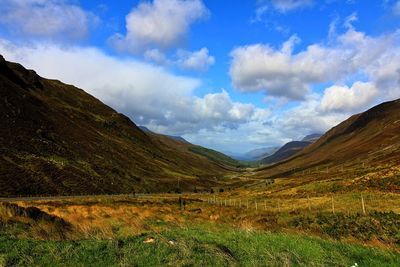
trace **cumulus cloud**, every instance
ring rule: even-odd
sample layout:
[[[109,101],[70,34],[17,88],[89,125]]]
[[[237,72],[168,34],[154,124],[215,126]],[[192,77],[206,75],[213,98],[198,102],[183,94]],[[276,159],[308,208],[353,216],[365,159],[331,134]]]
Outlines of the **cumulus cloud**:
[[[119,111],[126,114],[139,124],[145,124],[158,131],[173,134],[193,133],[201,129],[212,129],[216,127],[223,127],[234,128],[250,119],[256,109],[253,105],[234,102],[226,91],[208,94],[203,97],[194,96],[193,91],[200,86],[202,82],[197,79],[172,74],[160,67],[134,60],[122,60],[107,55],[95,48],[89,47],[75,47],[63,48],[56,45],[39,43],[34,46],[16,46],[9,42],[0,39],[0,53],[4,55],[6,59],[19,62],[30,68],[37,70],[44,77],[55,78],[82,88]]]
[[[358,111],[364,107],[368,106],[370,104],[375,100],[379,93],[378,89],[376,88],[374,84],[367,82],[355,82],[351,87],[345,86],[347,85],[341,86],[335,85],[325,89],[325,91],[321,101],[321,110],[325,112],[333,111],[336,112],[349,112]]]
[[[184,50],[181,49],[177,51],[177,58],[178,56],[177,62],[178,66],[186,70],[204,71],[208,70],[209,67],[215,63],[215,59],[214,57],[209,55],[209,52],[207,48],[201,48],[200,50],[192,52]]]
[[[142,2],[129,13],[126,18],[126,35],[116,34],[110,39],[112,44],[119,50],[135,53],[151,48],[167,49],[173,47],[183,39],[188,31],[191,24],[199,20],[208,16],[209,12],[201,0],[155,0],[152,2]]]
[[[161,65],[167,65],[171,62],[170,61],[164,53],[158,49],[154,48],[154,49],[145,50],[144,57],[146,60],[154,62]]]
[[[299,40],[294,35],[277,50],[267,44],[257,44],[244,46],[236,48],[231,52],[232,61],[230,69],[230,74],[234,87],[243,92],[264,91],[271,96],[285,97],[291,99],[302,99],[310,90],[312,86],[321,83],[332,82],[346,80],[360,73],[381,86],[386,82],[396,80],[394,77],[398,77],[400,51],[398,47],[398,43],[400,32],[391,33],[376,37],[368,36],[361,32],[356,31],[350,23],[355,20],[353,16],[347,20],[347,31],[338,35],[327,44],[322,43],[309,45],[306,49],[295,54],[293,52],[293,45]]]
[[[18,34],[23,37],[29,36],[36,37],[44,37],[68,39],[82,39],[88,35],[90,27],[94,25],[98,22],[99,18],[92,13],[83,9],[67,0],[0,0],[0,25],[6,26],[12,34]]]
[[[394,4],[393,9],[393,13],[396,15],[400,16],[400,1],[398,1]]]

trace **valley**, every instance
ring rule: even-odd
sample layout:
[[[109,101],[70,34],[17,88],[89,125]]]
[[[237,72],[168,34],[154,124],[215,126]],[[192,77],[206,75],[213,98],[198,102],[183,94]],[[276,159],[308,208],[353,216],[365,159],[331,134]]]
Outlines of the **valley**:
[[[143,127],[139,127],[126,116],[117,112],[82,90],[55,80],[46,79],[16,63],[0,58],[1,129],[0,140],[0,266],[56,266],[75,265],[118,266],[205,266],[353,266],[356,262],[360,266],[399,266],[400,260],[400,100],[386,102],[349,118],[322,135],[311,135],[306,140],[288,143],[280,149],[273,148],[270,155],[253,162],[239,161],[215,150],[192,144],[181,137],[157,134]],[[263,161],[273,156],[273,161]],[[257,153],[266,153],[264,148]]]

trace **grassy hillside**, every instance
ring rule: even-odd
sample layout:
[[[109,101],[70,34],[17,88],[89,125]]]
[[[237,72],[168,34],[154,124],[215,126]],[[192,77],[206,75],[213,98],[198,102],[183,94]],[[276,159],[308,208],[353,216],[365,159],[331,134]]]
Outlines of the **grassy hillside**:
[[[380,166],[397,166],[400,159],[400,99],[395,101],[387,102],[374,107],[369,110],[351,117],[330,130],[325,134],[316,142],[307,147],[295,156],[287,160],[271,166],[266,167],[260,170],[259,175],[263,177],[281,177],[291,175],[295,173],[298,175],[305,174],[318,173],[325,170],[327,176],[337,172],[348,173],[354,177],[354,170],[358,170],[364,168],[380,168]]]
[[[21,65],[7,62],[0,56],[0,96],[4,103],[0,107],[0,195],[80,194],[123,193],[186,190],[193,190],[194,187],[207,189],[211,186],[218,184],[218,178],[235,171],[234,168],[227,167],[186,150],[179,149],[176,143],[161,144],[159,140],[143,132],[127,117],[115,111],[84,91],[73,86],[64,84],[58,81],[41,78],[33,71],[27,70]]]
[[[193,145],[189,147],[189,151],[205,157],[206,158],[217,163],[224,165],[240,167],[241,165],[240,161],[235,160],[228,156],[220,152],[210,149],[199,146]]]

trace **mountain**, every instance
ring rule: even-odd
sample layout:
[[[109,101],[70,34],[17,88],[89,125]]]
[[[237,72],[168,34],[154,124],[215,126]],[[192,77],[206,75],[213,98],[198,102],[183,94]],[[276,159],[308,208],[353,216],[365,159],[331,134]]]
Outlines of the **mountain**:
[[[320,166],[332,168],[341,168],[344,164],[346,169],[357,168],[361,166],[376,167],[383,166],[398,166],[400,158],[400,99],[383,103],[372,108],[362,113],[354,115],[331,129],[315,142],[305,148],[295,156],[271,166],[265,167],[260,170],[260,175],[269,176],[283,175],[294,169],[305,170]]]
[[[233,157],[234,158],[238,160],[249,161],[258,161],[276,152],[279,148],[280,147],[266,147],[264,148],[260,148],[252,150],[249,151],[243,154],[236,154],[230,153],[227,155],[232,155]]]
[[[265,164],[269,164],[281,161],[286,159],[294,155],[300,151],[307,146],[311,144],[311,142],[305,141],[292,141],[287,143],[279,149],[273,154],[269,156],[262,159],[261,163]]]
[[[138,128],[142,130],[144,132],[151,132],[147,127],[143,126],[138,126]]]
[[[188,143],[190,143],[182,137],[180,136],[164,135],[167,137],[173,139],[177,141]],[[144,126],[138,126],[141,130],[147,133],[155,133],[153,132],[146,127]]]
[[[323,134],[317,133],[312,134],[308,135],[301,140],[301,141],[312,142],[312,143],[318,140]]]
[[[55,80],[44,79],[31,70],[27,70],[21,65],[6,61],[0,56],[0,190],[1,196],[49,194],[54,195],[123,193],[140,192],[152,192],[178,190],[191,190],[195,187],[207,189],[219,183],[218,179],[238,170],[229,162],[192,152],[192,145],[161,136],[143,132],[127,117],[115,111],[81,89]]]

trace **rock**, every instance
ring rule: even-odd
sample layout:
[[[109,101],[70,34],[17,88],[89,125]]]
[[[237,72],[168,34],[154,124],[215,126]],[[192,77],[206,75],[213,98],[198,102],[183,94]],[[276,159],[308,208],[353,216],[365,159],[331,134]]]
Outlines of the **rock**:
[[[154,243],[155,242],[155,238],[153,237],[148,237],[142,242],[145,243]]]

